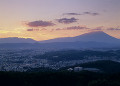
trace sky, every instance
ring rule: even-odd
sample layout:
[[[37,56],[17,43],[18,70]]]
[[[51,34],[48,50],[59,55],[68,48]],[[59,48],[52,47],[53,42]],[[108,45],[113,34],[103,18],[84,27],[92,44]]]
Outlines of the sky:
[[[96,31],[103,31],[108,34],[119,39],[120,39],[120,0],[0,0],[0,38],[14,37],[25,38],[31,38],[38,41],[51,39],[61,37],[71,37],[80,35],[86,33]]]

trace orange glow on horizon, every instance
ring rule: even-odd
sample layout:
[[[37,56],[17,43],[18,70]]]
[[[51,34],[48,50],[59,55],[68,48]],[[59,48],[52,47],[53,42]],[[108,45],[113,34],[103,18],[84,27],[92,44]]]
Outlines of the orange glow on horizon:
[[[47,40],[56,38],[65,37],[72,37],[84,34],[92,31],[84,30],[62,30],[58,31],[44,30],[46,31],[42,30],[44,31],[0,31],[0,38],[14,37],[23,38],[29,38],[33,39],[37,41]],[[113,31],[115,32],[111,31],[113,32],[107,31],[105,31],[106,33],[116,38],[120,39],[120,35],[117,34],[120,32],[120,31]]]

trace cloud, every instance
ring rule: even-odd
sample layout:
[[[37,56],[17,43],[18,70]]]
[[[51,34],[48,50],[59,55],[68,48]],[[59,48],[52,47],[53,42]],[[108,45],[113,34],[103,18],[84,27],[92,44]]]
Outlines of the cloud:
[[[80,30],[87,29],[91,29],[85,26],[72,26],[70,27],[63,28],[61,29],[59,28],[55,29],[56,31],[63,30]]]
[[[118,28],[114,28],[110,27],[112,28],[107,28],[103,26],[99,26],[101,27],[97,27],[91,30],[93,30],[97,31],[95,30],[100,31],[106,30],[113,31],[120,31],[120,29]]]
[[[34,31],[34,29],[27,29],[27,31]]]
[[[120,30],[119,28],[107,28],[107,30],[112,30],[113,31],[118,30],[116,31]]]
[[[73,26],[71,27],[67,27],[66,30],[78,30],[87,29],[91,29],[84,26]]]
[[[39,31],[41,29],[27,29],[27,31]]]
[[[84,12],[84,16],[85,14],[94,16],[101,15],[99,13],[93,12]]]
[[[42,29],[27,29],[27,31],[43,31],[48,30],[44,28]]]
[[[41,21],[34,21],[26,23],[26,25],[28,25],[30,27],[45,27],[50,26],[54,26],[55,24],[49,21],[45,21],[39,20]]]
[[[85,12],[81,13],[66,13],[62,14],[65,15],[72,16],[70,15],[74,16],[85,15],[87,14],[88,15],[94,16],[101,15],[99,13],[95,12]]]
[[[97,27],[94,29],[92,30],[98,30],[99,31],[104,30],[104,26],[101,26]]]
[[[62,15],[81,15],[83,14],[75,13],[65,13]]]
[[[59,23],[68,24],[72,23],[77,22],[78,19],[74,18],[74,17],[70,18],[66,18],[58,19],[57,20]]]
[[[63,30],[59,28],[55,29],[58,31],[59,30]]]
[[[48,30],[44,28],[39,31],[43,31]]]

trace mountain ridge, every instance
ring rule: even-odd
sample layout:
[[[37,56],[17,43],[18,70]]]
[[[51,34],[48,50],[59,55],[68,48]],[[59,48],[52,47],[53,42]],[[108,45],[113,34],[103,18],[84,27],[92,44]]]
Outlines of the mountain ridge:
[[[119,42],[120,44],[120,39],[118,39],[109,35],[106,33],[102,31],[98,31],[96,32],[92,32],[83,34],[78,36],[72,37],[65,37],[52,39],[48,40],[40,41],[40,43],[46,43],[59,42],[75,42],[79,41],[86,42],[92,41],[96,42],[100,42],[111,43],[115,43]]]
[[[13,37],[10,37],[6,38],[0,38],[0,43],[33,43],[38,42],[30,38],[23,38]]]
[[[118,44],[120,43],[120,39],[115,38],[109,35],[108,34],[101,31],[96,31],[98,32],[92,32],[83,34],[78,36],[72,37],[64,37],[52,39],[41,41],[37,41],[33,39],[29,38],[24,38],[12,37],[4,38],[0,38],[0,43],[41,43],[39,44],[44,43],[57,43],[62,42],[60,43],[68,42],[66,43],[72,42],[70,43],[77,42],[96,42],[97,44],[97,42],[101,43],[105,43]]]

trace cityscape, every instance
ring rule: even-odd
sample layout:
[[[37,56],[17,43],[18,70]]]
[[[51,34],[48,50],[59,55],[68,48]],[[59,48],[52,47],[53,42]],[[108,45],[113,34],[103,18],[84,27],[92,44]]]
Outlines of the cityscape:
[[[32,49],[21,49],[17,50],[13,49],[14,50],[1,49],[0,52],[0,71],[17,71],[21,72],[25,71],[24,72],[30,69],[35,68],[48,68],[56,70],[60,70],[58,69],[65,67],[73,66],[77,64],[81,64],[91,62],[102,60],[109,60],[113,61],[120,62],[119,54],[119,50],[107,51],[97,51],[97,52],[92,50],[88,51],[89,50],[73,50],[73,54],[70,54],[72,50],[60,51],[54,51],[50,52],[54,54],[50,55],[49,55],[48,51],[49,53],[50,51],[43,50],[37,49],[39,50],[35,49],[36,50]],[[59,57],[59,53],[64,55],[63,51],[64,52],[68,52],[68,56],[67,54],[66,57],[65,57],[61,55]],[[78,52],[76,54],[80,55],[79,56],[77,59],[74,53],[74,52]],[[88,54],[87,56],[87,52],[90,52],[95,54],[90,55]],[[79,53],[83,53],[83,52],[86,54],[82,55]],[[100,55],[96,53],[100,53],[104,55]],[[105,53],[108,54],[108,55],[103,54]],[[47,56],[46,57],[46,58],[43,57]],[[47,54],[48,56],[45,55]],[[74,60],[73,58],[74,56]],[[55,54],[56,53],[58,54]],[[117,54],[114,54],[115,53]],[[65,59],[66,58],[68,59]]]

